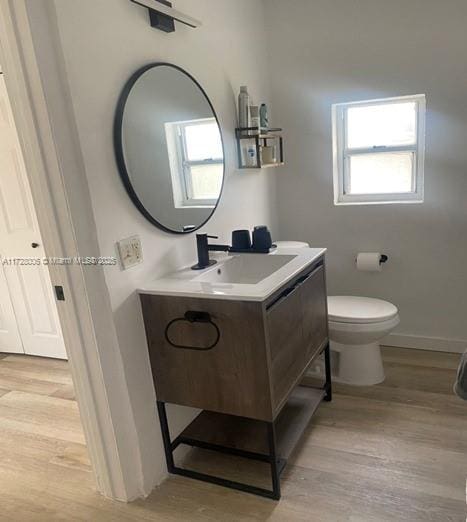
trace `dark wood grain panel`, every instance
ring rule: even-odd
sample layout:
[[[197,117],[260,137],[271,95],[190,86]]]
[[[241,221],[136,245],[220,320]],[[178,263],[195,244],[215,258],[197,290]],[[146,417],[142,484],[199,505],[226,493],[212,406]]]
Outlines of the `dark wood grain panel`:
[[[271,358],[271,379],[273,402],[273,406],[276,411],[279,404],[285,400],[299,374],[303,371],[305,362],[304,353],[300,295],[299,288],[295,288],[285,299],[278,302],[267,312],[266,320]]]
[[[328,337],[327,316],[327,303],[324,260],[320,260],[294,278],[289,287],[282,290],[284,297],[280,295],[275,296],[272,306],[266,310],[266,322],[269,347],[271,358],[271,380],[274,412],[276,416],[296,385],[297,385],[311,361],[320,353],[325,346]]]
[[[324,265],[317,267],[311,276],[301,285],[300,291],[303,331],[305,354],[305,363],[307,366],[317,354],[328,336],[327,301],[325,275],[325,270]]]
[[[261,303],[165,296],[142,295],[141,299],[150,357],[157,397],[162,401],[264,420],[272,419],[272,409],[269,388],[269,374]],[[219,343],[210,351],[197,351],[173,348],[165,339],[164,332],[168,323],[176,318],[182,317],[189,310],[209,313],[220,330]],[[210,342],[212,332],[203,324],[194,323],[185,325],[177,335],[181,344],[193,345]]]

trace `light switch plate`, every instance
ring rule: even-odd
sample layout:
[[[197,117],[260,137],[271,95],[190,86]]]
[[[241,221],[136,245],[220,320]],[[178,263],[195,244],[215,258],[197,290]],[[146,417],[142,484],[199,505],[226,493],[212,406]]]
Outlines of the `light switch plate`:
[[[142,262],[143,261],[142,248],[141,241],[138,235],[136,235],[121,240],[117,242],[118,250],[122,267],[125,270]]]

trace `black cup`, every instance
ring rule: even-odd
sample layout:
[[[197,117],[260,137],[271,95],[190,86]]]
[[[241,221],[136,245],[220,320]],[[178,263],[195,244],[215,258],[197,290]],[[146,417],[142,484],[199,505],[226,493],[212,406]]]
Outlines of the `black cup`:
[[[262,251],[271,249],[272,244],[272,240],[271,235],[267,227],[267,226],[262,225],[260,226],[255,226],[253,232],[253,249],[256,250],[262,250]]]
[[[249,230],[236,230],[232,232],[232,249],[237,250],[247,250],[251,249],[251,239]]]

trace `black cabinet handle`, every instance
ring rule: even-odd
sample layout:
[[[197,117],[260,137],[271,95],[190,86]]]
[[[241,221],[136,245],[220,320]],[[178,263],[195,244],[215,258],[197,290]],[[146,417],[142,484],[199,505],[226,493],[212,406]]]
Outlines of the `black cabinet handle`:
[[[323,265],[322,261],[312,269],[312,270],[294,281],[292,285],[286,288],[270,303],[266,306],[266,311],[271,311],[272,308],[275,307],[289,296],[301,286],[317,272]]]
[[[31,242],[31,247],[34,248],[38,248],[40,246],[39,243],[33,242],[32,244]]]

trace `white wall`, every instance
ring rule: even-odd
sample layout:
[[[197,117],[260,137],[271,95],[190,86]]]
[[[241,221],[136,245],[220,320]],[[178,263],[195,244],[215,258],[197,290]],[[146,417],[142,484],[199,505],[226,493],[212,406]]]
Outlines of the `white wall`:
[[[176,33],[166,34],[149,27],[147,11],[125,0],[55,0],[56,14],[71,95],[91,196],[101,255],[114,255],[116,240],[138,233],[142,239],[144,263],[125,272],[116,267],[107,268],[105,274],[136,427],[139,438],[146,493],[164,477],[165,467],[159,429],[155,411],[155,400],[139,301],[135,291],[138,286],[180,265],[189,263],[196,258],[194,235],[179,237],[161,232],[144,219],[130,201],[119,178],[115,162],[112,141],[112,128],[115,108],[120,91],[129,76],[147,62],[168,61],[183,67],[195,77],[205,89],[219,116],[226,146],[226,182],[221,202],[216,214],[206,227],[207,232],[219,234],[221,242],[229,241],[231,230],[264,223],[276,228],[272,172],[235,171],[235,100],[240,84],[247,84],[257,102],[267,101],[267,88],[265,41],[262,29],[262,7],[260,1],[236,0],[178,0],[177,8],[203,20],[203,27],[195,30],[178,25]],[[185,422],[191,413],[179,408],[169,414],[178,426]]]
[[[465,347],[467,342],[467,279],[466,275],[467,235],[467,54],[467,3],[463,0],[312,0],[265,0],[273,90],[272,99],[276,119],[285,129],[287,165],[278,177],[280,235],[282,239],[301,239],[328,248],[328,284],[331,293],[365,295],[389,299],[400,308],[401,320],[398,333],[416,336],[464,340],[464,344],[433,342],[432,347],[450,346],[455,349]],[[335,103],[420,93],[425,93],[427,98],[427,121],[425,183],[425,204],[334,207],[332,188],[331,105]],[[358,251],[382,251],[390,256],[382,274],[360,273],[355,270],[354,257]],[[426,339],[415,340],[414,345],[426,345]]]

